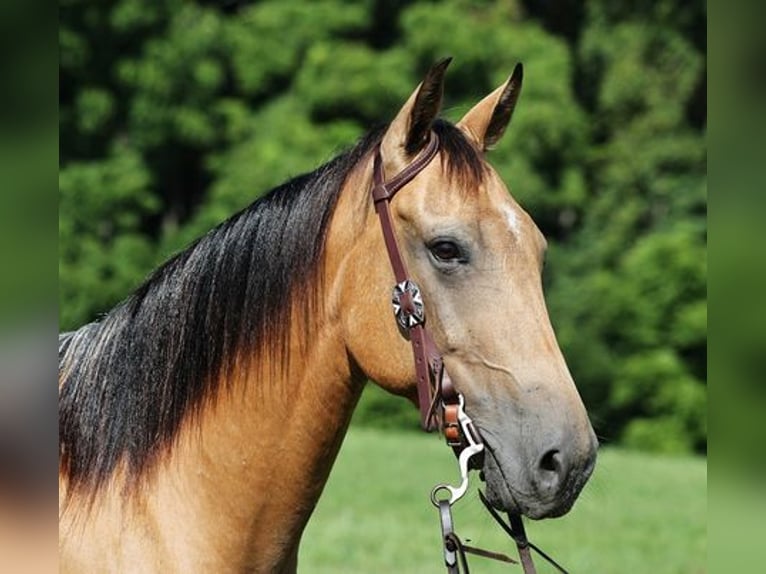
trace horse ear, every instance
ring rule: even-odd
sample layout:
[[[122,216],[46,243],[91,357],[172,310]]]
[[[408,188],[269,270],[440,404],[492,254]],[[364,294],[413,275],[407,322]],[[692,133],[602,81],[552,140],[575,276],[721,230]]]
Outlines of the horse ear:
[[[444,74],[452,58],[445,58],[432,66],[421,83],[408,99],[389,126],[381,142],[381,150],[386,163],[394,163],[398,169],[428,143],[432,123],[440,111],[443,92]]]
[[[474,140],[483,151],[492,147],[502,136],[511,119],[514,110],[522,87],[523,75],[523,65],[519,62],[515,67],[512,74],[506,83],[487,96],[469,111],[456,125],[461,128]]]

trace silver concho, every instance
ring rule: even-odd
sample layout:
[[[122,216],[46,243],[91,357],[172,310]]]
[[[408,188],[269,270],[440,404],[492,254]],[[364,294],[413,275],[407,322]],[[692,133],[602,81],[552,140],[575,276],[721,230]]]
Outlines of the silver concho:
[[[424,307],[420,289],[413,281],[406,280],[394,286],[392,296],[392,303],[395,316],[397,321],[402,328],[406,330],[424,322]],[[409,294],[412,303],[413,311],[409,312],[405,310],[402,304],[402,298],[405,294]]]

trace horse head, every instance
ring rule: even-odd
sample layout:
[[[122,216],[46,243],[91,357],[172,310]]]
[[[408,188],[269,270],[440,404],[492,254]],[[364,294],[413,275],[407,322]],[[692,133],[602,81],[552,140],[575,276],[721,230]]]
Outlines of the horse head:
[[[522,85],[522,68],[518,64],[508,81],[480,101],[455,125],[438,119],[447,60],[433,67],[384,132],[380,144],[383,169],[388,178],[400,172],[425,148],[433,131],[439,136],[440,148],[435,159],[397,193],[390,206],[399,247],[410,272],[422,290],[427,324],[443,356],[446,368],[484,442],[483,472],[489,501],[499,509],[538,518],[560,516],[570,509],[595,465],[597,442],[585,409],[559,347],[545,305],[541,277],[547,242],[530,216],[521,208],[484,155],[502,136],[511,119]],[[365,374],[389,391],[417,402],[413,359],[406,333],[398,328],[390,312],[392,274],[380,229],[369,202],[364,226],[348,249],[342,268],[343,327],[349,355]],[[370,161],[358,182],[368,190],[371,173]]]

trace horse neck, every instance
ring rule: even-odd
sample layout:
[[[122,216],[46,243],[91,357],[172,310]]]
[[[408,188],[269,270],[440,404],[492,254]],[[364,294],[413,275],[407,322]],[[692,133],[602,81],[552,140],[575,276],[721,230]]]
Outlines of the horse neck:
[[[151,467],[131,496],[125,497],[120,471],[86,520],[77,513],[63,513],[62,531],[68,534],[62,547],[64,570],[73,563],[77,572],[77,556],[87,556],[88,569],[118,565],[127,571],[167,571],[170,564],[178,571],[258,571],[278,572],[295,570],[299,538],[320,496],[362,390],[365,377],[350,357],[343,325],[343,279],[356,264],[349,258],[349,249],[368,221],[368,197],[370,166],[352,172],[337,202],[326,240],[325,254],[318,280],[319,305],[309,305],[314,311],[308,335],[301,304],[294,305],[289,344],[278,351],[247,360],[252,368],[235,369],[245,375],[213,385],[219,391],[203,403],[200,411],[185,419],[171,448]]]
[[[300,339],[303,325],[296,316],[286,363],[274,366],[265,361],[214,399],[197,420],[191,420],[183,429],[176,447],[156,476],[156,491],[142,498],[142,512],[146,512],[158,533],[167,533],[182,545],[175,554],[186,555],[191,565],[220,556],[228,569],[237,564],[244,570],[265,571],[291,570],[297,555],[298,541],[326,482],[364,384],[364,377],[347,354],[339,320],[338,267],[344,265],[343,257],[329,257],[323,272],[323,296],[309,341]],[[193,540],[189,532],[177,532],[190,523],[201,529]],[[220,564],[207,563],[210,569],[219,569]]]
[[[292,356],[289,369],[270,380],[253,375],[220,395],[200,416],[185,427],[174,450],[156,474],[152,486],[156,491],[143,496],[139,514],[155,525],[161,536],[185,546],[172,553],[186,556],[193,564],[201,564],[215,556],[222,559],[227,569],[239,564],[246,571],[280,571],[295,555],[301,533],[320,495],[340,446],[363,385],[349,364],[341,341],[331,325],[317,331],[315,339],[298,361]],[[194,530],[198,540],[193,540],[188,531],[178,532],[178,528]],[[258,373],[271,372],[268,366]],[[219,564],[208,564],[214,570]]]

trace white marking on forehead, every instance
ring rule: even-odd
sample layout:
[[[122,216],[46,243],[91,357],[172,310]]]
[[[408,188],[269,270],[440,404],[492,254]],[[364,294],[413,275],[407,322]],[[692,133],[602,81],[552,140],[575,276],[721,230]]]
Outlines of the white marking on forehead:
[[[517,212],[513,207],[507,205],[503,207],[503,211],[505,215],[508,226],[512,233],[519,239],[521,238],[521,226],[519,216]]]

